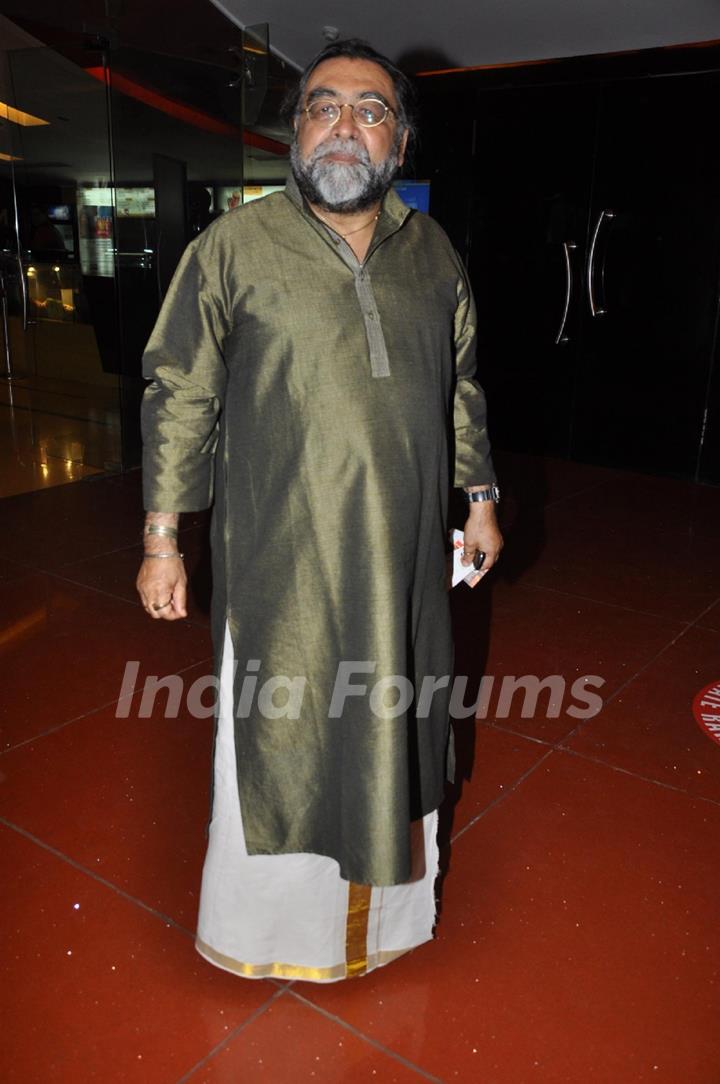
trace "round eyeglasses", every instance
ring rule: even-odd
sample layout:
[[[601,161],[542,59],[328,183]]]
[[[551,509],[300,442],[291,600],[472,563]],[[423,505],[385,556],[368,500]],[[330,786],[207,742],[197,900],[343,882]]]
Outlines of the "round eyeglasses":
[[[364,98],[354,104],[346,103],[341,104],[331,99],[324,99],[320,98],[313,101],[304,111],[310,120],[327,128],[333,127],[340,119],[343,109],[347,107],[351,110],[353,119],[359,126],[367,128],[377,126],[385,121],[389,113],[396,115],[395,111],[381,100],[373,98]]]

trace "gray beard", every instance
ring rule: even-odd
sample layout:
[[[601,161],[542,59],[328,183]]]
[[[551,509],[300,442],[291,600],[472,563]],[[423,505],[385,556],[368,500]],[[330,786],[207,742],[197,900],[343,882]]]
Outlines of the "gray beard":
[[[373,164],[366,149],[354,141],[338,139],[318,145],[306,160],[301,158],[296,138],[291,145],[290,159],[293,174],[301,192],[307,201],[329,212],[351,213],[364,211],[380,201],[390,187],[398,167],[397,140],[387,158],[377,164]],[[355,165],[326,161],[327,155],[334,152],[351,153],[360,159]]]

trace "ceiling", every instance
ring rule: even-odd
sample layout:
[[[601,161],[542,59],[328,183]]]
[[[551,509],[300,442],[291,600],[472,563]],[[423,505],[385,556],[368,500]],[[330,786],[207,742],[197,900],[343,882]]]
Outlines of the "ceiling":
[[[413,0],[409,2],[374,0],[340,5],[334,0],[214,0],[215,5],[241,26],[269,22],[271,48],[280,56],[301,69],[324,45],[323,27],[335,26],[341,37],[362,37],[411,71],[499,64],[651,48],[662,46],[720,40],[720,0],[442,0]]]
[[[58,9],[53,0],[36,0],[31,9],[33,16],[59,20],[62,27],[88,32],[82,13],[93,8],[118,11],[113,61],[118,70],[188,102],[227,118],[233,115],[233,102],[218,96],[217,85],[227,86],[228,43],[233,37],[220,11],[242,26],[268,22],[273,51],[291,64],[302,68],[324,44],[323,27],[333,22],[341,36],[363,36],[412,71],[450,67],[490,65],[639,49],[720,39],[720,0],[443,0],[442,17],[438,1],[366,0],[364,5],[311,0],[211,0],[188,0],[176,8],[187,20],[166,21],[174,0],[107,0],[66,0]],[[0,101],[12,101],[15,91],[21,94],[24,109],[51,120],[50,127],[25,130],[10,146],[10,126],[0,121],[0,152],[22,154],[25,170],[39,177],[91,179],[108,175],[108,149],[105,131],[103,87],[53,50],[37,50],[39,41],[0,14]],[[152,151],[176,157],[180,146],[190,179],[201,179],[210,173],[220,182],[234,183],[238,175],[238,153],[243,157],[246,181],[284,176],[286,160],[202,131],[164,114],[143,109],[129,97],[115,101],[115,126],[125,134],[116,164],[120,176],[148,184],[152,181]],[[147,41],[162,41],[163,53],[143,52]],[[26,8],[26,0],[0,1],[3,8]],[[201,12],[204,41],[191,32]],[[267,133],[284,140],[286,132],[267,129]],[[11,60],[16,74],[12,91],[9,77]],[[76,63],[88,66],[83,54]]]
[[[173,111],[163,110],[163,94],[149,105],[132,94],[132,79],[128,88],[121,85],[113,99],[114,171],[110,167],[106,89],[94,66],[96,54],[87,54],[86,70],[0,15],[0,102],[6,102],[48,122],[44,125],[24,127],[0,119],[0,154],[12,155],[21,162],[15,173],[23,184],[105,184],[113,172],[117,183],[153,185],[153,156],[159,154],[184,161],[189,181],[210,179],[217,185],[236,186],[241,175],[245,182],[285,180],[288,160],[256,145],[243,143],[239,119],[239,91],[227,89],[227,69],[158,53],[145,56],[122,46],[114,52],[120,72],[135,72],[138,83],[166,89],[173,98],[198,106],[191,92],[211,106],[196,109],[195,124]],[[226,122],[226,130],[218,132],[202,123],[206,119]],[[0,158],[0,189],[9,176],[9,166]],[[182,81],[185,72],[190,86]]]

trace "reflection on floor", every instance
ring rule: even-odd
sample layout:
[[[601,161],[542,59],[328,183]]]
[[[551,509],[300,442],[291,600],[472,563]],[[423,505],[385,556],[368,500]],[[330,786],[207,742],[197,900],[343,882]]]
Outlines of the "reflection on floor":
[[[100,473],[118,470],[121,458],[118,392],[84,384],[33,378],[32,382],[19,379],[0,381],[0,498],[75,481]]]
[[[192,585],[190,617],[179,624],[151,623],[134,597],[142,511],[139,475],[104,477],[4,500],[0,541],[0,658],[4,666],[0,779],[0,843],[6,864],[0,918],[7,940],[0,981],[4,1030],[2,1080],[19,1084],[94,1080],[168,1084],[232,1081],[419,1082],[527,1084],[718,1084],[720,1069],[719,893],[720,747],[692,718],[695,693],[720,679],[720,490],[529,457],[498,457],[507,543],[498,569],[474,592],[461,585],[452,593],[459,670],[476,685],[484,672],[496,682],[480,713],[455,723],[459,774],[442,810],[444,861],[437,939],[371,975],[330,986],[243,980],[206,964],[194,951],[193,938],[208,811],[212,722],[189,714],[140,716],[138,694],[117,707],[126,661],[139,660],[136,688],[150,675],[180,674],[189,682],[209,672],[207,515],[187,516],[182,524],[182,544]],[[502,707],[498,697],[505,678],[554,678],[557,696],[519,694]],[[579,718],[585,677],[602,680],[600,711]]]

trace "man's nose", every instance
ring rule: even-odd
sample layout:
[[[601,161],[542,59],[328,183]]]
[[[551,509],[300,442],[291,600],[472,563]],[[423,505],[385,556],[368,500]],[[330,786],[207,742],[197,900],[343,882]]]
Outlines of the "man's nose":
[[[340,108],[340,116],[333,128],[335,134],[344,138],[357,138],[359,127],[353,116],[353,106],[348,103],[344,103]]]

